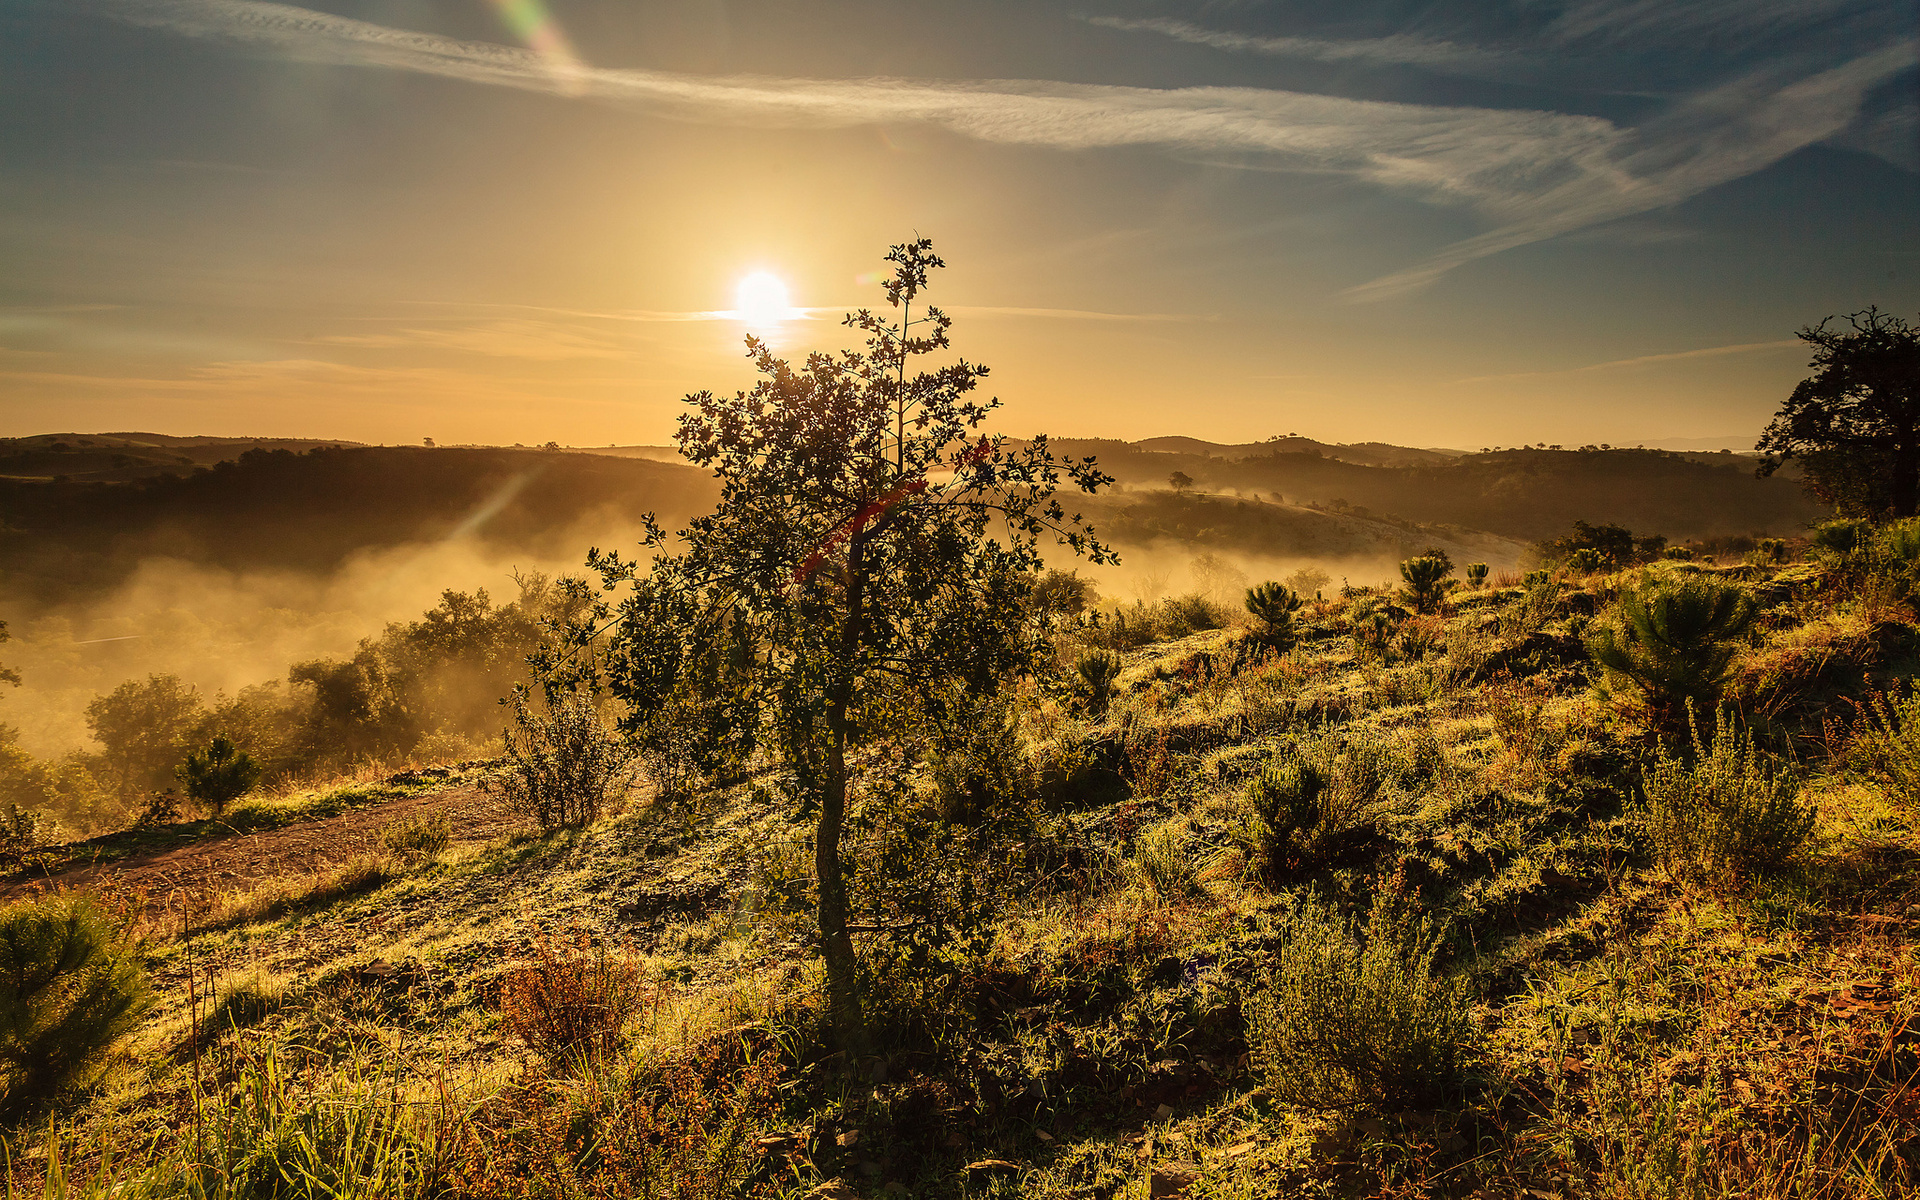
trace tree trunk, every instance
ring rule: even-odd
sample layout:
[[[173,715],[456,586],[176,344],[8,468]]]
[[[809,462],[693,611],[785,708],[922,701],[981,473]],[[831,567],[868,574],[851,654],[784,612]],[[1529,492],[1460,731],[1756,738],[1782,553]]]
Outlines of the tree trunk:
[[[1920,503],[1920,448],[1912,443],[1900,443],[1894,449],[1892,476],[1890,483],[1890,499],[1892,514],[1896,519],[1915,516]]]
[[[815,860],[818,895],[818,919],[826,970],[829,1012],[839,1046],[850,1069],[871,1053],[871,1041],[865,1024],[857,980],[857,962],[848,929],[848,915],[839,844],[844,820],[849,777],[845,758],[850,704],[864,616],[864,539],[856,534],[850,547],[847,574],[847,614],[841,640],[840,678],[834,681],[828,698],[827,719],[830,739],[825,786],[816,831]]]

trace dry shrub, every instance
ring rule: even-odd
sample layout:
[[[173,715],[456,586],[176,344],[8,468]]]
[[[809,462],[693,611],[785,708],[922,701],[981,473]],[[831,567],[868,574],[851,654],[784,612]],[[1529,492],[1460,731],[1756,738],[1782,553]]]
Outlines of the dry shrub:
[[[501,1012],[508,1029],[558,1069],[566,1070],[608,1059],[619,1049],[623,1028],[641,1006],[646,992],[639,968],[626,955],[617,956],[603,944],[591,946],[583,933],[568,947],[559,947],[544,937],[533,944],[534,962],[509,973],[501,983]]]
[[[782,1068],[767,1039],[729,1031],[665,1062],[591,1074],[572,1084],[532,1080],[469,1112],[450,1113],[438,1141],[437,1192],[453,1200],[490,1200],[505,1196],[564,1196],[574,1200],[720,1200],[790,1194],[771,1178],[780,1159],[756,1144],[756,1135],[780,1124]]]

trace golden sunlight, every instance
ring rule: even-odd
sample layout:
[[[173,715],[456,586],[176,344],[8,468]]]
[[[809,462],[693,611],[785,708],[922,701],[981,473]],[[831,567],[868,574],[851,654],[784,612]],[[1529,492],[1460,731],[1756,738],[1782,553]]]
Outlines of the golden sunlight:
[[[735,316],[749,326],[763,328],[776,326],[796,315],[790,304],[789,292],[784,282],[769,272],[757,271],[742,279],[736,290]]]

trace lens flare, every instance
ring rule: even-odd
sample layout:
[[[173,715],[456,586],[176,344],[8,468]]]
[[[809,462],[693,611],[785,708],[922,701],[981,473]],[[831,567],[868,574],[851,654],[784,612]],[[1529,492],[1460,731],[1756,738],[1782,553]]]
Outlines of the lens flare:
[[[757,271],[741,280],[736,291],[735,316],[748,325],[757,328],[766,328],[776,326],[794,316],[787,287],[781,280],[769,272]]]
[[[562,29],[542,0],[490,0],[508,30],[544,61],[565,92],[576,92],[581,86],[582,63]]]

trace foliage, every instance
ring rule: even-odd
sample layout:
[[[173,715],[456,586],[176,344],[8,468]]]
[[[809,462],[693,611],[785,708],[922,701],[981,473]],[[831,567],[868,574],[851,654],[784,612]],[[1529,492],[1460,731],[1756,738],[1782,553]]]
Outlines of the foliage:
[[[103,748],[102,760],[108,778],[124,799],[156,790],[170,783],[204,707],[196,691],[172,675],[150,675],[143,681],[129,681],[90,703],[85,711],[89,729]]]
[[[1190,834],[1184,821],[1176,819],[1156,824],[1140,834],[1135,847],[1135,864],[1141,879],[1156,896],[1166,902],[1178,901],[1198,891],[1199,887]]]
[[[1193,486],[1194,480],[1184,472],[1176,471],[1169,476],[1169,486],[1176,492],[1185,491]]]
[[[1489,574],[1489,567],[1487,563],[1481,562],[1467,564],[1465,571],[1465,579],[1469,587],[1477,590],[1486,586]]]
[[[1873,696],[1866,706],[1865,719],[1847,747],[1845,761],[1850,768],[1882,783],[1897,798],[1907,804],[1920,803],[1920,691],[1910,691],[1905,697],[1896,699],[1885,694]]]
[[[1871,527],[1863,520],[1843,518],[1821,524],[1812,531],[1811,542],[1815,548],[1836,558],[1843,559],[1855,552],[1867,541]]]
[[[1323,824],[1322,800],[1330,781],[1317,766],[1292,755],[1269,765],[1251,784],[1248,794],[1251,809],[1250,838],[1256,870],[1269,881],[1281,879],[1299,857],[1311,857],[1320,847]]]
[[[0,910],[0,1066],[5,1072],[0,1102],[9,1107],[50,1096],[84,1078],[106,1051],[138,1022],[149,1002],[147,977],[137,947],[109,915],[88,897],[72,893],[13,903]]]
[[[1756,448],[1765,455],[1758,473],[1768,476],[1791,457],[1801,459],[1808,491],[1846,516],[1906,518],[1920,510],[1920,328],[1871,307],[1847,316],[1848,329],[1829,328],[1832,318],[1799,330],[1797,336],[1811,347],[1813,375],[1799,383],[1761,436]]]
[[[631,778],[632,748],[606,727],[592,698],[578,692],[557,697],[543,708],[527,697],[516,697],[513,707],[515,729],[502,731],[505,767],[502,774],[481,784],[487,791],[501,796],[514,811],[538,824],[543,831],[586,825],[598,820],[607,805],[623,796]]]
[[[1769,768],[1761,760],[1752,736],[1734,727],[1721,714],[1709,741],[1703,744],[1697,724],[1691,727],[1691,754],[1660,753],[1645,781],[1646,829],[1659,861],[1672,877],[1718,893],[1743,891],[1755,877],[1778,871],[1799,852],[1815,824],[1816,810],[1797,801],[1798,786],[1788,772]]]
[[[1094,648],[1081,655],[1075,665],[1075,671],[1090,714],[1096,717],[1103,716],[1110,702],[1123,665],[1120,657],[1109,650]]]
[[[1304,597],[1310,594],[1316,595],[1331,582],[1331,574],[1312,565],[1296,569],[1283,581],[1287,587],[1297,595]]]
[[[1700,576],[1664,580],[1650,576],[1622,589],[1604,621],[1597,622],[1586,638],[1587,650],[1607,680],[1626,682],[1643,696],[1657,724],[1675,730],[1690,705],[1707,711],[1717,704],[1737,652],[1736,642],[1753,628],[1757,611],[1754,599],[1739,587]]]
[[[1292,647],[1298,636],[1296,614],[1302,605],[1302,597],[1281,583],[1268,581],[1248,590],[1245,597],[1245,607],[1257,623],[1252,636],[1273,649],[1283,651]]]
[[[619,1050],[626,1023],[639,1011],[646,994],[640,970],[629,958],[616,954],[605,945],[588,945],[582,936],[574,946],[558,946],[544,937],[533,944],[533,962],[506,973],[499,987],[502,1019],[508,1030],[559,1069],[571,1071],[608,1060]]]
[[[928,767],[937,812],[942,820],[973,825],[1002,815],[1023,805],[1032,797],[1032,773],[1016,714],[1003,697],[978,703],[959,695],[942,704],[931,742]]]
[[[215,819],[223,815],[227,805],[243,796],[259,784],[263,771],[250,755],[237,749],[227,737],[220,735],[213,738],[206,748],[188,753],[177,773],[189,797],[209,810]]]
[[[941,263],[925,239],[892,248],[886,296],[898,319],[860,311],[845,322],[868,336],[865,350],[813,355],[796,367],[750,336],[747,347],[761,378],[752,389],[727,399],[705,391],[689,397],[676,440],[683,457],[714,472],[722,487],[718,509],[688,525],[671,551],[664,530],[651,528],[646,542],[656,554],[647,573],[617,556],[593,556],[608,592],[626,587],[602,669],[614,693],[640,721],[672,702],[683,645],[725,619],[743,622],[764,651],[747,684],[805,809],[814,813],[818,915],[834,1022],[844,1048],[858,1053],[866,1045],[839,845],[852,773],[848,747],[888,729],[896,713],[935,710],[956,687],[979,697],[1035,664],[1043,648],[1024,603],[1041,563],[1037,539],[1048,534],[1100,563],[1111,556],[1055,498],[1063,480],[1090,492],[1109,480],[1089,462],[1055,460],[1043,437],[1016,445],[977,433],[998,402],[970,398],[987,369],[964,361],[909,376],[912,361],[949,348],[950,319],[935,307],[916,318],[912,307]]]
[[[1416,611],[1423,613],[1437,613],[1443,603],[1449,587],[1448,575],[1452,565],[1441,558],[1425,555],[1400,563],[1400,574],[1406,585],[1404,595]]]
[[[1324,902],[1309,900],[1292,909],[1279,933],[1279,948],[1269,972],[1244,1002],[1255,1061],[1273,1095],[1288,1103],[1319,1110],[1373,1108],[1385,1111],[1432,1104],[1446,1092],[1459,1087],[1475,1042],[1466,995],[1458,982],[1437,976],[1434,965],[1443,941],[1427,920],[1415,921],[1395,896],[1376,900],[1365,929]]]

